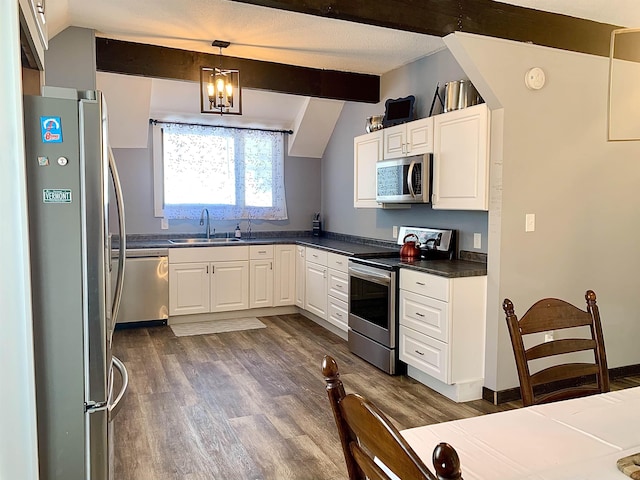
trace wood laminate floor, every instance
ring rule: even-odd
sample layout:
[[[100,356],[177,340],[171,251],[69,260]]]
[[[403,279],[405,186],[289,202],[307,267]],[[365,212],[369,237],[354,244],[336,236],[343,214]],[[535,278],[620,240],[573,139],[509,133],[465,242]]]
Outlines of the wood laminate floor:
[[[337,361],[346,390],[361,393],[383,410],[400,429],[496,412],[520,406],[516,403],[495,406],[483,400],[457,404],[406,376],[389,376],[350,353],[345,341],[304,317],[296,314],[259,318],[268,328],[209,335],[175,337],[169,326],[119,330],[114,335],[114,352],[127,366],[131,383],[114,423],[116,468],[115,480],[209,479],[328,480],[348,478],[320,367],[323,356],[330,353]],[[640,383],[632,379],[613,384],[615,389]]]

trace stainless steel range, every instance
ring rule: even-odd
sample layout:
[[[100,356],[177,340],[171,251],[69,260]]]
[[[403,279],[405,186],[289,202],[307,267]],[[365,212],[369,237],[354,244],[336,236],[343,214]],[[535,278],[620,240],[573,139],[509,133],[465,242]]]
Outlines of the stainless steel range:
[[[406,367],[398,359],[397,347],[398,337],[398,287],[400,266],[411,262],[402,261],[399,255],[395,258],[351,258],[349,262],[349,318],[348,343],[350,351],[382,370],[392,375],[404,373]],[[397,244],[401,245],[406,235],[413,233],[418,237],[422,257],[414,260],[418,262],[431,259],[452,259],[455,255],[455,231],[417,227],[400,227]]]

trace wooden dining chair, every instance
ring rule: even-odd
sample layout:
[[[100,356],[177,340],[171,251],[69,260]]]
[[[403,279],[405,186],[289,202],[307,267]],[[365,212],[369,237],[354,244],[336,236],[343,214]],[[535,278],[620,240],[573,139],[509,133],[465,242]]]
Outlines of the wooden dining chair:
[[[545,298],[535,303],[519,320],[514,311],[514,306],[510,299],[505,299],[503,303],[517,367],[523,404],[527,406],[599,393],[608,392],[610,388],[607,364],[599,311],[596,302],[596,295],[592,290],[588,290],[585,295],[587,306],[585,311],[557,298]],[[593,356],[584,354],[577,359],[562,355],[569,354],[573,356],[579,352],[592,352]],[[545,331],[550,337],[531,345],[531,341],[540,340]],[[531,366],[534,361],[538,363],[538,369],[533,374]],[[564,329],[582,327],[580,336],[577,329],[569,332]],[[557,334],[563,329],[567,334]],[[595,375],[595,382],[591,381]]]
[[[346,395],[342,382],[339,378],[338,365],[331,356],[325,356],[322,363],[322,372],[325,378],[327,391],[339,434],[350,480],[385,480],[398,479],[425,480],[461,480],[460,461],[454,448],[444,442],[437,445],[433,453],[433,461],[436,474],[432,473],[384,414],[374,405],[363,397],[354,393]]]

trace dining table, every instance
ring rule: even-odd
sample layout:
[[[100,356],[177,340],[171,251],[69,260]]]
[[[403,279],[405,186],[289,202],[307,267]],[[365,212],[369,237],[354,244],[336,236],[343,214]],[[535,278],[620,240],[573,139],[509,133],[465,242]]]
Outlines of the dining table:
[[[458,453],[464,480],[623,480],[630,477],[618,469],[617,461],[640,452],[640,386],[606,393],[479,416],[402,430],[401,434],[426,464],[430,465],[434,446],[441,442],[450,443]]]

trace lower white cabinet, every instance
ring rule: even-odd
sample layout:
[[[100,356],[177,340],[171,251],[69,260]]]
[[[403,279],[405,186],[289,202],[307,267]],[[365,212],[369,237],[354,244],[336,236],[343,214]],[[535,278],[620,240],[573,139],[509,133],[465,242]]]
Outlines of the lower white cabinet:
[[[330,252],[327,257],[328,275],[328,313],[327,320],[333,325],[346,332],[348,331],[348,301],[349,297],[348,286],[348,257]]]
[[[217,262],[211,264],[211,285],[210,292],[211,312],[221,312],[226,311],[241,310],[249,308],[248,298],[249,284],[249,267],[247,261],[231,261],[227,262]]]
[[[249,297],[249,308],[269,307],[273,306],[274,274],[274,254],[274,245],[257,245],[255,246],[250,246],[250,274]]]
[[[306,247],[306,254],[305,281],[305,305],[304,309],[312,313],[325,320],[327,319],[327,278],[328,268],[326,264],[327,260],[327,252],[312,248]]]
[[[274,245],[273,302],[273,306],[287,306],[296,304],[296,246],[294,245]]]
[[[305,258],[306,250],[306,246],[297,245],[296,248],[295,273],[296,280],[295,285],[295,305],[303,309],[305,306],[305,296],[306,274],[306,262]]]
[[[408,374],[456,401],[464,401],[481,398],[484,373],[484,358],[486,303],[486,276],[447,278],[402,268],[400,272],[399,343],[399,358],[409,366]]]
[[[206,247],[169,249],[169,315],[180,315],[249,309],[249,246],[234,246],[232,247]]]
[[[210,311],[210,286],[209,263],[191,263],[169,264],[169,315],[181,315],[202,313],[206,313]]]

